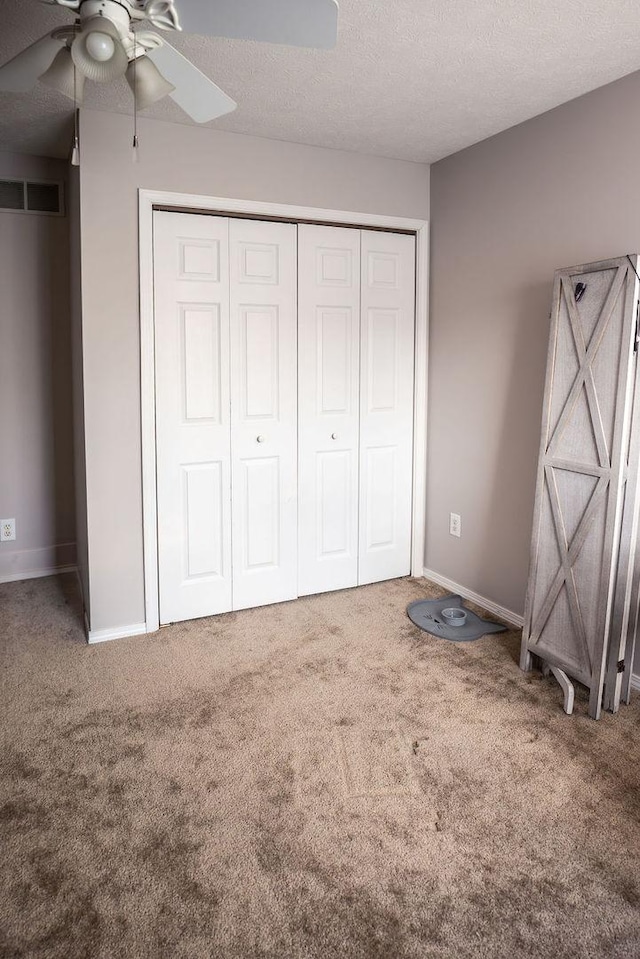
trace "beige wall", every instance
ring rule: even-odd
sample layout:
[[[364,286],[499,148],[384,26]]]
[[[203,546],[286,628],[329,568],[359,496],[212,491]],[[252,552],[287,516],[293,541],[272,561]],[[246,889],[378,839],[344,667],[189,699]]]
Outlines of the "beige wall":
[[[77,567],[82,590],[82,597],[88,620],[90,617],[90,597],[88,555],[86,468],[84,420],[83,344],[82,335],[82,290],[80,212],[80,168],[69,166],[68,192],[70,288],[70,302],[73,414],[76,549]]]
[[[637,121],[640,92],[640,74],[634,74],[433,165],[431,178],[432,234],[429,465],[426,566],[520,614],[523,610],[527,576],[553,272],[558,268],[640,251],[640,192],[637,185],[640,127]],[[456,540],[447,533],[450,511],[462,514],[462,538]]]
[[[68,218],[0,211],[0,518],[16,518],[17,541],[0,544],[0,580],[75,563],[75,537],[71,419],[68,229]],[[0,153],[0,176],[64,181],[67,166],[59,161]]]
[[[141,476],[137,214],[137,187],[420,218],[428,217],[429,171],[427,166],[146,120],[139,127],[141,162],[134,166],[131,159],[132,122],[128,117],[81,111],[81,209],[82,291],[88,533],[92,631],[141,623],[144,619]]]

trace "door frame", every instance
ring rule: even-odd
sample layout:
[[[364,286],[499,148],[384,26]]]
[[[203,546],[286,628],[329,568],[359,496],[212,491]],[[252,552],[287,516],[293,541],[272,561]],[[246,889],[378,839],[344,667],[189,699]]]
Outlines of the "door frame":
[[[414,359],[414,398],[411,575],[422,577],[424,566],[426,503],[428,339],[429,221],[425,220],[264,202],[139,189],[138,193],[141,428],[143,541],[146,632],[156,632],[159,628],[158,553],[157,532],[155,389],[154,282],[153,271],[153,210],[190,213],[198,212],[229,217],[246,216],[270,220],[280,220],[410,233],[416,237],[416,289]]]

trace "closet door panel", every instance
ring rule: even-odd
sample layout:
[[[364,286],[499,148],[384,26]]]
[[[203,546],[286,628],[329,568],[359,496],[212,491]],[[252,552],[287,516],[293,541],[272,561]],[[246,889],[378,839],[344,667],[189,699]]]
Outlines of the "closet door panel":
[[[155,325],[158,541],[160,622],[166,623],[214,614],[232,609],[230,483],[228,222],[226,218],[158,212],[154,216]]]
[[[299,593],[303,595],[357,585],[358,543],[358,489],[360,273],[360,230],[308,225],[298,227],[299,253]]]
[[[296,229],[295,225],[244,220],[230,220],[232,485],[233,549],[233,609],[240,609],[291,599],[297,597],[297,414],[296,391]]]
[[[360,465],[359,582],[363,584],[403,576],[409,574],[411,545],[415,283],[415,240],[412,236],[372,231],[361,231],[361,314]]]

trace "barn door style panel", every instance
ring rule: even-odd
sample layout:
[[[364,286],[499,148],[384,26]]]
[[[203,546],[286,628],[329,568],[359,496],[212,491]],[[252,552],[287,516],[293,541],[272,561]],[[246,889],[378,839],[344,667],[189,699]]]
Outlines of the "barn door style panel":
[[[154,213],[154,245],[156,356],[157,489],[160,622],[164,624],[230,610],[232,602],[230,486],[229,345],[228,222],[226,218],[160,212]]]
[[[232,433],[233,609],[241,609],[295,598],[297,594],[297,360],[296,225],[248,220],[230,220],[231,411]]]
[[[632,404],[631,423],[624,486],[624,500],[618,556],[618,564],[611,622],[611,637],[607,659],[604,688],[603,705],[608,711],[617,712],[622,698],[629,703],[634,656],[638,605],[638,546],[640,490],[640,366],[636,347],[635,358],[635,383]]]
[[[360,230],[308,225],[298,227],[299,262],[299,591],[301,595],[355,586],[358,581],[358,491],[360,304]]]
[[[415,240],[414,236],[372,231],[361,231],[360,475],[359,560],[359,585],[408,575],[410,571],[412,487],[415,279]]]
[[[637,299],[636,260],[627,257],[559,271],[555,279],[529,581],[522,643],[521,666],[530,669],[532,653],[590,688],[589,714],[596,719],[600,715],[608,644],[620,642],[611,632],[614,618],[620,628],[623,616],[613,616],[616,592],[628,609],[630,584],[627,573],[621,582],[618,567],[634,382]]]

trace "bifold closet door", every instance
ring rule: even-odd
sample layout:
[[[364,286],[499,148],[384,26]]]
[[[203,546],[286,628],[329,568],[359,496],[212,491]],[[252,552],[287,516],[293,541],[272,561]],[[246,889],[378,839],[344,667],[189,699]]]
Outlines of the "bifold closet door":
[[[292,224],[231,219],[229,224],[230,262],[231,393],[233,609],[242,609],[296,598],[297,594],[297,279],[296,226]]]
[[[300,593],[305,594],[374,582],[410,574],[411,560],[415,290],[415,237],[375,231],[301,225],[299,229],[299,475],[300,521],[299,525]]]
[[[229,312],[228,225],[227,218],[158,212],[154,213],[154,263],[158,541],[160,622],[164,624],[230,610],[232,606],[230,471]]]
[[[405,575],[410,572],[415,257],[413,236],[352,229],[160,212],[154,215],[157,484],[160,621],[165,623],[292,599],[301,594],[337,589]]]
[[[361,237],[360,460],[359,533],[359,585],[403,576],[410,574],[412,495],[415,296],[415,237],[407,235],[362,230]]]
[[[358,492],[360,293],[360,230],[309,225],[299,225],[298,230],[299,265],[299,590],[301,595],[355,586],[358,580]]]

